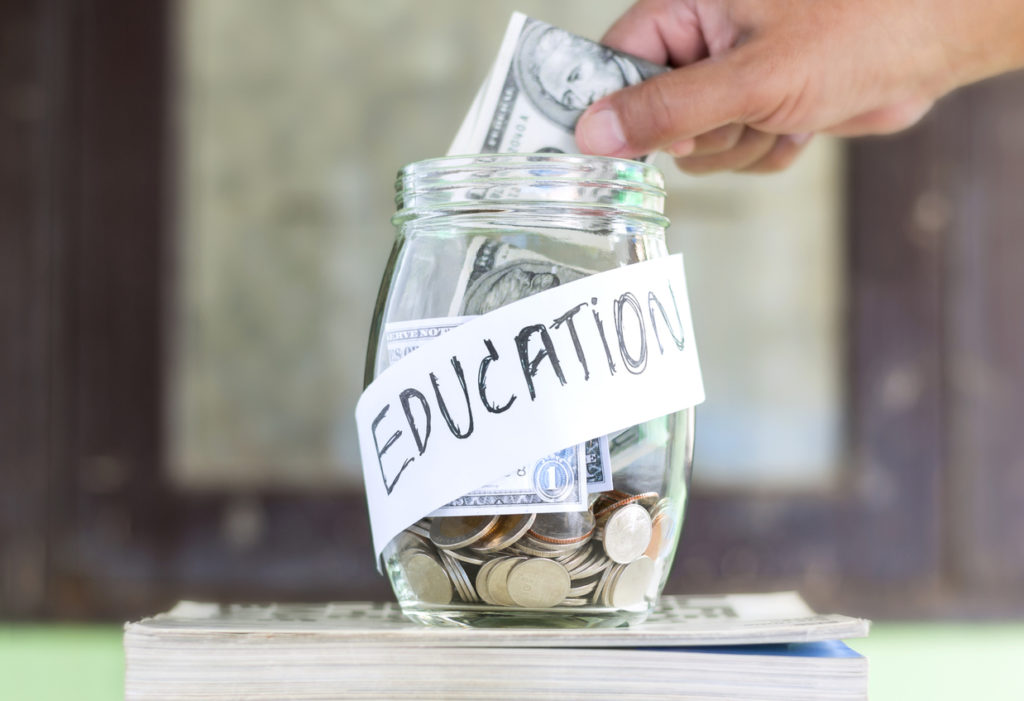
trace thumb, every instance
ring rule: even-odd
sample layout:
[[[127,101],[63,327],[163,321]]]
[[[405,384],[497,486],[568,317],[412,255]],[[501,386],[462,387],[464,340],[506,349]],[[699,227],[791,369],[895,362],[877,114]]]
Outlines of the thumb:
[[[751,113],[755,95],[764,94],[755,87],[751,72],[742,70],[735,51],[720,57],[706,59],[659,75],[611,94],[594,103],[580,118],[576,127],[576,143],[583,153],[631,158],[657,150],[734,122],[745,122]]]

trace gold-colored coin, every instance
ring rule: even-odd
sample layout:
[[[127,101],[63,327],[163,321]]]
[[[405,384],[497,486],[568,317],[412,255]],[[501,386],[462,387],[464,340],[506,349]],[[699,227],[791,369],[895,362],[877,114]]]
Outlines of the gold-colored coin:
[[[536,518],[536,514],[502,515],[491,530],[480,540],[473,545],[472,549],[480,553],[492,553],[505,549],[520,540],[530,529]]]

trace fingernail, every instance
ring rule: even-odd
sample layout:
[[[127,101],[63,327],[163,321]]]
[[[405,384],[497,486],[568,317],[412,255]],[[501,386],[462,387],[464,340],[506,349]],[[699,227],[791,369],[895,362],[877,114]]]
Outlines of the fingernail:
[[[613,109],[605,108],[590,114],[586,114],[578,123],[576,132],[577,138],[586,151],[594,154],[613,155],[624,148],[626,144],[624,133],[619,118]]]
[[[667,152],[674,157],[678,158],[688,156],[695,150],[696,144],[695,139],[690,138],[681,140],[674,143],[668,147]]]
[[[806,133],[801,133],[791,134],[787,136],[791,141],[797,145],[802,145],[808,141],[813,135],[813,133],[808,132]]]

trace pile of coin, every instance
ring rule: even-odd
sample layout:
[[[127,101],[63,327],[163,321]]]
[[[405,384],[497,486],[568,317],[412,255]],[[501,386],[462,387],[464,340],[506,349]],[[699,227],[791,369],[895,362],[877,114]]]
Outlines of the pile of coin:
[[[671,543],[674,524],[672,504],[655,492],[629,494],[616,490],[599,494],[587,511],[532,514],[459,516],[423,519],[402,533],[392,544],[391,557],[395,559],[417,601],[438,606],[456,603],[536,609],[594,606],[621,609],[642,605],[660,573],[659,565]]]

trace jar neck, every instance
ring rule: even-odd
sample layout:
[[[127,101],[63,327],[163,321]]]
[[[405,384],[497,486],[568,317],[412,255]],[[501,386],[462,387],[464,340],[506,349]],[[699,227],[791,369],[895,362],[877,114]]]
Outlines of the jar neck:
[[[664,216],[664,182],[661,173],[652,166],[632,160],[565,154],[488,154],[433,159],[410,164],[399,172],[396,182],[397,212],[392,221],[403,230],[431,228],[440,217],[449,225],[458,223],[473,226],[481,222],[506,224],[520,220],[523,225],[551,224],[589,230],[629,229],[638,227],[651,232],[663,231],[669,222]]]

